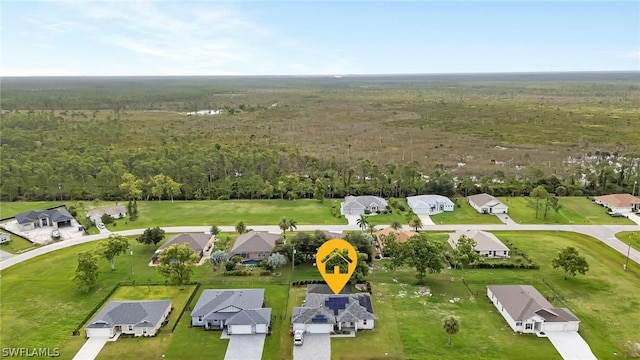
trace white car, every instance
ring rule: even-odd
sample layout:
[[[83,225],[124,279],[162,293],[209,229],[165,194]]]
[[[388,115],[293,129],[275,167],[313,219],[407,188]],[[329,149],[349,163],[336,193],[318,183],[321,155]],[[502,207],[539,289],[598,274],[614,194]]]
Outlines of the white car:
[[[53,230],[51,236],[55,239],[59,239],[61,236],[60,232],[58,231],[60,230]]]
[[[105,223],[99,222],[101,223],[97,223],[96,225],[98,229],[104,229],[106,228],[104,224]]]
[[[304,332],[301,330],[296,330],[294,333],[294,345],[299,346],[301,346],[303,343],[303,336]]]

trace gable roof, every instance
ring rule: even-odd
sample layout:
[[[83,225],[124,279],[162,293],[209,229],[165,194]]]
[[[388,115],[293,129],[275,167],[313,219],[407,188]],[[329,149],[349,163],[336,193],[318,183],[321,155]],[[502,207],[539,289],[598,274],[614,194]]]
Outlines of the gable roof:
[[[416,196],[407,197],[407,204],[412,208],[437,206],[435,205],[439,204],[443,204],[453,206],[455,205],[449,198],[441,195],[420,195]]]
[[[261,308],[259,309],[253,309],[243,310],[228,318],[225,323],[227,325],[243,325],[270,324],[271,308]]]
[[[480,231],[470,230],[458,235],[456,233],[450,234],[453,241],[449,243],[451,243],[453,248],[456,249],[458,240],[461,236],[465,236],[472,239],[476,242],[476,246],[473,248],[477,251],[509,251],[509,248],[505,245],[493,234],[485,231]]]
[[[330,294],[312,293],[308,292],[305,298],[305,308],[312,308],[314,309],[323,308],[329,313],[339,319],[342,314],[346,312],[351,315],[356,317],[361,320],[366,319],[375,319],[374,312],[372,306],[371,297],[369,293]]]
[[[125,325],[144,326],[148,324],[155,326],[163,320],[164,315],[171,307],[171,300],[148,300],[144,301],[110,301],[91,321],[87,328],[110,328],[117,325]]]
[[[640,204],[640,198],[634,196],[629,194],[611,194],[607,195],[595,197],[595,199],[603,203],[605,203],[613,207],[631,207],[635,204]]]
[[[325,283],[320,283],[322,284],[308,284],[307,287],[307,293],[328,294],[326,295],[333,294],[334,294],[333,290]],[[351,287],[349,286],[344,286],[340,292],[340,294],[347,294],[351,293]]]
[[[275,247],[275,242],[282,236],[279,234],[274,234],[263,232],[250,231],[250,232],[242,234],[237,238],[230,252],[231,256],[238,253],[247,252],[272,252]]]
[[[170,238],[161,246],[160,246],[156,252],[156,254],[160,251],[169,247],[170,246],[178,244],[187,244],[197,253],[195,254],[200,254],[208,243],[211,238],[211,234],[197,233],[199,234],[189,233],[183,233],[174,236]]]
[[[264,289],[235,289],[231,290],[227,289],[219,290],[208,289],[203,291],[192,311],[190,316],[201,316],[206,317],[221,310],[232,306],[244,310],[262,308],[264,300]],[[226,319],[235,314],[235,312],[231,313],[227,313],[224,317]]]
[[[520,321],[526,320],[534,316],[538,316],[550,322],[579,321],[571,311],[565,308],[556,308],[548,301],[531,285],[493,285],[488,287],[514,321]]]
[[[334,232],[323,230],[315,230],[321,232],[325,237],[328,240],[336,238],[339,239],[345,239],[345,238],[344,234],[336,232]]]
[[[485,193],[481,194],[479,194],[468,196],[467,199],[475,204],[480,207],[486,206],[489,207],[494,207],[500,205],[506,206],[501,202],[493,196]]]
[[[398,242],[404,242],[408,241],[408,239],[418,234],[419,233],[413,232],[415,231],[396,230],[390,227],[375,232],[376,237],[381,243],[381,236],[385,236],[390,234],[392,233],[396,235],[396,238]]]
[[[111,215],[126,214],[126,210],[125,206],[121,205],[117,205],[115,206],[107,207],[103,208],[95,209],[88,210],[86,216],[88,217],[101,216],[104,214]]]
[[[53,222],[63,222],[68,221],[73,219],[73,217],[64,206],[60,208],[45,210],[34,210],[16,215],[15,217],[18,223],[19,224],[23,224],[30,223],[38,221],[43,218],[49,218]]]
[[[375,205],[379,208],[384,209],[387,205],[387,201],[381,197],[371,196],[346,196],[344,201],[342,205],[342,209],[350,210],[351,209],[364,209],[371,206],[371,205]]]
[[[317,323],[325,323],[335,325],[336,321],[335,317],[330,311],[323,307],[314,308],[304,307],[294,307],[292,313],[292,323],[302,323],[306,324]]]

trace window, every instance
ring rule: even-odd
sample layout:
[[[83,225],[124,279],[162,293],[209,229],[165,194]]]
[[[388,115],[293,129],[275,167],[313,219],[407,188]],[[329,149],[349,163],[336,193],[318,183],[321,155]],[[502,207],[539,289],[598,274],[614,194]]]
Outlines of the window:
[[[516,326],[519,327],[523,326],[522,325],[522,322],[516,322]]]
[[[131,325],[128,326],[128,331],[133,331],[133,326]]]
[[[367,325],[367,321],[365,318],[363,321],[363,325]]]
[[[202,316],[198,316],[198,321],[202,321]]]
[[[525,330],[532,330],[533,328],[533,324],[531,323],[526,323],[525,326]]]

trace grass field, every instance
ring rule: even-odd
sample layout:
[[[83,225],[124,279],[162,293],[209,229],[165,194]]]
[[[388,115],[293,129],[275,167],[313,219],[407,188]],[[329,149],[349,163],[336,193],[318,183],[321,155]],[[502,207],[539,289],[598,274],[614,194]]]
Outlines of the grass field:
[[[559,202],[562,206],[557,213],[552,209],[548,209],[546,220],[544,217],[544,201],[540,201],[538,217],[536,218],[535,206],[536,200],[530,197],[507,197],[499,199],[509,207],[508,211],[511,218],[517,223],[530,224],[576,224],[580,225],[589,224],[601,224],[606,225],[610,224],[629,225],[636,224],[626,218],[617,217],[612,217],[608,215],[603,207],[595,204],[587,198],[583,197],[561,197]]]
[[[474,295],[472,299],[459,280],[459,270],[446,270],[440,274],[427,275],[427,285],[433,296],[425,296],[414,283],[415,271],[402,268],[398,273],[399,284],[391,282],[392,275],[377,262],[370,276],[373,286],[374,309],[378,317],[375,331],[359,333],[355,339],[332,339],[333,358],[359,360],[379,358],[402,359],[554,359],[559,357],[548,341],[534,336],[515,335],[484,297],[486,284],[534,284],[544,295],[564,297],[564,301],[554,301],[555,306],[568,306],[581,320],[581,333],[600,359],[610,358],[614,352],[624,354],[626,341],[638,342],[636,325],[640,320],[640,314],[632,309],[640,303],[640,293],[628,290],[640,287],[640,267],[633,263],[627,272],[622,271],[623,256],[597,241],[583,235],[560,232],[496,232],[497,237],[511,242],[541,265],[541,270],[469,269],[464,272]],[[106,260],[100,260],[100,279],[96,290],[87,295],[79,293],[71,281],[78,252],[94,249],[98,243],[90,243],[50,253],[2,271],[2,281],[0,325],[0,347],[62,347],[61,358],[71,358],[83,343],[80,337],[71,336],[71,332],[101,298],[120,280],[136,280],[142,297],[147,292],[146,281],[163,282],[156,269],[146,266],[156,247],[137,244],[131,240],[135,255],[116,257],[116,270],[112,272]],[[168,337],[159,336],[154,339],[123,339],[109,346],[101,357],[108,358],[122,348],[130,349],[136,356],[125,355],[125,358],[146,359],[156,358],[162,353],[171,358],[196,359],[204,353],[213,358],[223,359],[227,341],[219,339],[219,334],[188,327],[188,319],[183,317],[175,333]],[[318,271],[309,264],[298,265],[292,274],[290,266],[280,269],[281,276],[227,277],[207,264],[196,268],[194,279],[203,283],[203,288],[266,288],[267,299],[276,316],[284,314],[289,293],[294,294],[287,306],[292,307],[299,296],[293,288],[290,293],[287,285],[291,280],[320,279]],[[562,272],[550,268],[550,260],[559,249],[569,245],[574,246],[587,258],[591,270],[585,275],[562,281]],[[266,338],[264,359],[291,359],[291,340],[289,334],[289,314],[274,321],[273,336]],[[461,332],[453,337],[454,346],[446,347],[446,336],[440,327],[442,316],[454,314],[461,318]],[[19,331],[30,324],[38,324],[28,332]],[[150,343],[142,340],[149,340],[154,343],[152,351],[143,351]],[[446,235],[441,233],[432,235],[442,241]],[[459,298],[458,303],[449,303],[453,298]],[[543,277],[551,287],[541,283]]]
[[[112,224],[108,227],[115,230],[161,226],[180,226],[184,225],[201,226],[222,225],[235,225],[242,219],[248,226],[255,225],[277,225],[282,217],[292,218],[296,220],[299,225],[308,224],[344,224],[348,222],[343,218],[332,217],[331,208],[334,203],[339,207],[340,200],[326,200],[321,203],[315,200],[301,200],[292,201],[288,200],[241,200],[207,201],[144,201],[138,202],[139,217],[136,221],[122,220],[116,220],[116,226]],[[9,217],[21,212],[55,206],[62,204],[58,202],[2,202],[0,206],[2,218]],[[79,209],[87,210],[94,207],[111,206],[115,203],[103,202],[69,202],[67,206],[75,205]],[[78,218],[83,216],[84,211],[78,210]]]
[[[496,216],[487,214],[481,214],[471,207],[466,200],[458,197],[454,211],[450,212],[445,212],[431,216],[432,221],[437,225],[444,224],[500,224],[501,222]]]
[[[20,253],[40,246],[31,242],[21,237],[11,234],[10,235],[10,243],[0,244],[0,250],[2,250],[14,254]]]
[[[631,248],[632,247],[637,250],[640,250],[640,232],[621,232],[616,234],[616,237],[623,242],[627,244],[631,244]]]

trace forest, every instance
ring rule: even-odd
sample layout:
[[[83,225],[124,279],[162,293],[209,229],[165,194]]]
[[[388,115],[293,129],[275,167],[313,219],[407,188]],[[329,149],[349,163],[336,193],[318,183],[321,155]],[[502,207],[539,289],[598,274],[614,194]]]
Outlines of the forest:
[[[640,169],[640,73],[500,75],[500,76],[439,76],[355,77],[351,79],[303,78],[2,78],[0,200],[72,200],[89,199],[122,200],[130,197],[125,185],[134,179],[142,189],[138,199],[163,198],[186,199],[339,198],[346,195],[374,194],[386,197],[401,197],[424,193],[464,196],[482,191],[501,196],[527,195],[540,184],[556,195],[589,195],[637,191]],[[190,115],[185,112],[209,109],[222,110],[216,115]]]

